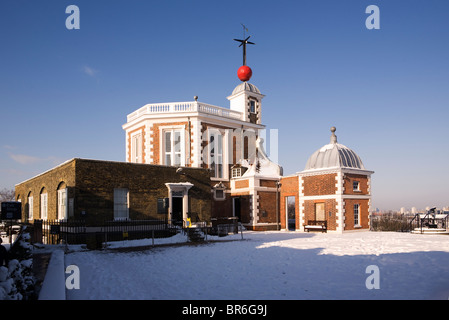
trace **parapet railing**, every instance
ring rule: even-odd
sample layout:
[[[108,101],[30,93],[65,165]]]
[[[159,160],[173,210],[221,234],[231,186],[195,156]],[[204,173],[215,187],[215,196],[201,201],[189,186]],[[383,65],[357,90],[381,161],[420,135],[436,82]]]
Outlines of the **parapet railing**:
[[[144,106],[132,113],[127,116],[127,121],[129,122],[143,115],[156,114],[171,114],[189,112],[194,112],[210,114],[233,119],[241,120],[242,116],[241,112],[203,103],[196,101],[190,102],[180,102],[166,103],[148,104]]]

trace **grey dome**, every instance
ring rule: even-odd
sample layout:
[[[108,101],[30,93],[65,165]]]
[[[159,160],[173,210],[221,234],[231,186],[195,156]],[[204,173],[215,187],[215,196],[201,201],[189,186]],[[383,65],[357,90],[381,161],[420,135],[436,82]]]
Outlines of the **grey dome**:
[[[259,94],[261,94],[261,93],[258,88],[254,85],[248,82],[242,82],[242,83],[235,87],[235,88],[232,93],[232,95],[234,95],[242,91],[247,91]]]
[[[341,144],[337,143],[337,138],[335,134],[335,129],[333,126],[330,131],[332,131],[331,142],[316,151],[311,155],[306,164],[305,170],[323,169],[330,168],[353,168],[365,170],[365,168],[360,158],[354,151],[347,147]]]

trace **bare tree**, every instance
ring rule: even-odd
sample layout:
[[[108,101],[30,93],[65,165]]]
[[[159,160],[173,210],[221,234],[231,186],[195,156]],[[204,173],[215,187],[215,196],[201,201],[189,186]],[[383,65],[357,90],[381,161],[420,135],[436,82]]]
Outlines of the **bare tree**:
[[[5,188],[2,190],[0,190],[0,202],[13,201],[15,200],[15,190],[13,189],[9,189]]]

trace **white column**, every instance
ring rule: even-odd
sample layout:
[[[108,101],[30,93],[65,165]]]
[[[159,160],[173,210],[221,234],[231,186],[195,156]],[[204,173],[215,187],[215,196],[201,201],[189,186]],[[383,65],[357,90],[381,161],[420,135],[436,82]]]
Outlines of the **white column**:
[[[303,226],[304,220],[304,209],[303,211],[304,205],[304,197],[303,182],[303,178],[302,176],[298,176],[298,184],[299,182],[298,191],[299,189],[298,198],[299,214],[298,212],[299,218],[298,216],[299,222],[299,231],[304,232],[304,224]]]

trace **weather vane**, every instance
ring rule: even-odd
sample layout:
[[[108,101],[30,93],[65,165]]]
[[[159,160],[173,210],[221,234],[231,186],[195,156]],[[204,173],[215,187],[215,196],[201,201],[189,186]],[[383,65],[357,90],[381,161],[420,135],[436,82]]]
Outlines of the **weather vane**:
[[[234,39],[232,40],[242,43],[238,46],[240,47],[243,46],[243,65],[246,65],[246,45],[249,44],[255,45],[256,44],[247,40],[252,36],[247,36],[249,37],[245,38],[245,31],[249,31],[248,30],[245,25],[241,24],[243,27],[243,39],[245,40],[239,39]]]
[[[245,31],[249,31],[248,30],[245,25],[241,24],[243,27],[243,39],[232,39],[235,41],[240,42],[240,43],[239,47],[243,46],[243,65],[239,68],[237,72],[238,78],[242,81],[246,82],[247,81],[251,78],[252,74],[252,72],[251,68],[246,65],[246,45],[249,44],[255,45],[256,44],[247,40],[252,36],[250,36],[246,37]]]

